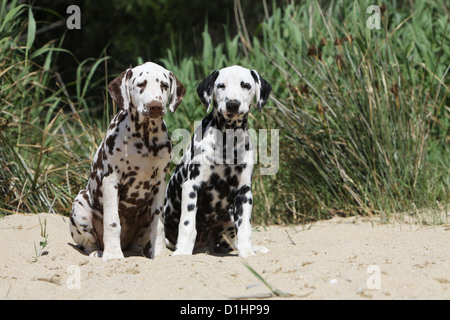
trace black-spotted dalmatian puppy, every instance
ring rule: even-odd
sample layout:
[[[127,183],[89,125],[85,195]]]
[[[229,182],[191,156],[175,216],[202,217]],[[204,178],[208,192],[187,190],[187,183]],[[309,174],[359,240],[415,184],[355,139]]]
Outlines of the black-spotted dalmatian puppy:
[[[185,89],[173,73],[154,63],[148,62],[132,69],[128,69],[122,73],[109,84],[108,89],[112,97],[120,109],[112,121],[104,139],[94,157],[91,167],[91,172],[86,188],[80,191],[74,201],[70,218],[70,232],[78,247],[91,256],[102,256],[102,260],[119,259],[124,257],[123,250],[143,252],[145,246],[150,242],[150,257],[157,255],[165,248],[162,214],[166,186],[165,175],[169,168],[171,144],[163,118],[166,112],[166,104],[173,113],[184,97]]]
[[[255,250],[267,253],[266,247],[252,247],[251,235],[252,231],[250,222],[252,206],[251,180],[254,161],[253,149],[247,129],[248,112],[255,96],[259,112],[267,101],[272,88],[269,83],[255,71],[238,66],[233,66],[212,73],[196,87],[200,98],[209,111],[212,105],[214,110],[202,120],[202,124],[195,130],[192,140],[170,180],[167,188],[164,212],[166,242],[169,248],[175,249],[173,255],[191,255],[194,251],[207,249],[217,252],[225,252],[230,251],[229,241],[236,247],[240,256],[245,257],[255,254]]]

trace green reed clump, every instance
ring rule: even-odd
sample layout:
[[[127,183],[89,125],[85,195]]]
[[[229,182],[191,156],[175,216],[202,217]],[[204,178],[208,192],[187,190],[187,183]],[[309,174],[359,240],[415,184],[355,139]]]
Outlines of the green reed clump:
[[[86,181],[87,169],[100,135],[88,113],[88,101],[87,96],[90,88],[97,85],[91,82],[92,75],[100,63],[107,58],[79,62],[76,85],[78,94],[74,97],[69,97],[66,86],[58,73],[52,71],[53,62],[59,53],[71,54],[52,41],[39,48],[33,47],[37,27],[31,6],[3,0],[1,4],[0,19],[0,155],[1,162],[0,179],[0,214],[7,214],[17,212],[52,212],[67,213],[70,209],[74,194]]]
[[[264,125],[281,129],[280,171],[276,179],[265,177],[257,188],[274,199],[259,202],[261,218],[268,221],[304,221],[334,214],[379,213],[386,217],[395,212],[403,212],[432,207],[440,210],[444,220],[449,197],[449,166],[450,162],[448,142],[449,115],[445,108],[448,98],[449,89],[445,79],[449,66],[450,58],[448,21],[442,11],[446,4],[418,0],[412,11],[385,6],[381,18],[381,30],[369,29],[366,25],[368,2],[338,3],[322,9],[314,0],[303,5],[286,7],[284,11],[275,7],[273,16],[262,24],[262,39],[254,37],[247,57],[275,83],[272,99],[274,106],[266,114]]]

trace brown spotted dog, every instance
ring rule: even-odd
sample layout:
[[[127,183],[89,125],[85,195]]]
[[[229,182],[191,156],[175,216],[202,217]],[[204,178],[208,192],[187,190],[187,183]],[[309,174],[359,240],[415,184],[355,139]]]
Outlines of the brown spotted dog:
[[[152,259],[165,248],[162,215],[166,185],[165,175],[169,167],[171,144],[163,117],[166,112],[166,104],[173,113],[184,97],[185,89],[173,73],[154,63],[149,62],[123,72],[108,85],[108,89],[113,99],[121,109],[113,119],[105,137],[95,155],[91,167],[91,172],[86,188],[80,191],[74,201],[70,218],[70,232],[78,247],[90,256],[102,256],[103,260],[120,259],[124,257],[123,250],[142,252],[145,246],[150,242],[149,254]]]

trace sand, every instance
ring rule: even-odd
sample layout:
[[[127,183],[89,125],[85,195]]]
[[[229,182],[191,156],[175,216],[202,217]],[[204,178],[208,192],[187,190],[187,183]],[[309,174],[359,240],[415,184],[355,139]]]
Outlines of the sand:
[[[253,241],[255,245],[262,245],[270,249],[269,253],[260,254],[243,260],[234,253],[220,256],[202,253],[191,256],[171,256],[169,250],[153,260],[140,256],[128,256],[124,260],[103,262],[98,258],[89,258],[75,249],[68,228],[68,218],[54,214],[25,215],[16,214],[0,218],[0,299],[225,299],[266,297],[272,292],[245,266],[246,262],[274,288],[289,295],[285,297],[276,296],[269,299],[450,299],[450,225],[430,226],[411,224],[405,218],[400,222],[386,224],[379,222],[379,218],[335,218],[310,225],[286,226],[254,226]],[[39,221],[47,223],[47,245],[36,261],[35,249],[43,239]]]

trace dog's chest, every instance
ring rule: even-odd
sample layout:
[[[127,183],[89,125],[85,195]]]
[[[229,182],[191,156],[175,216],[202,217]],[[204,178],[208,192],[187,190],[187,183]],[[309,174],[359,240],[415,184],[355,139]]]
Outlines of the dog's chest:
[[[198,209],[197,214],[199,227],[213,224],[220,220],[229,217],[229,211],[232,204],[234,203],[238,188],[242,185],[241,181],[251,181],[251,177],[253,168],[253,150],[248,132],[242,129],[236,130],[231,130],[224,132],[217,129],[214,122],[207,118],[203,123],[196,131],[190,147],[187,151],[184,161],[188,163],[187,167],[189,172],[188,177],[192,179],[200,179],[201,183],[198,192],[198,198],[197,203]]]
[[[157,193],[166,167],[170,160],[171,145],[164,121],[156,122],[151,120],[137,128],[131,123],[116,117],[111,124],[106,136],[94,158],[89,185],[95,201],[94,206],[101,210],[103,206],[102,193],[102,181],[104,176],[112,174],[117,175],[117,187],[119,195],[119,213],[124,213],[133,211],[135,214],[152,201],[153,195]]]
[[[127,173],[135,171],[138,177],[143,177],[139,180],[147,180],[146,176],[156,167],[164,166],[170,158],[171,145],[167,131],[164,124],[155,123],[151,121],[152,125],[142,126],[139,131],[127,124],[120,125],[105,138],[104,145],[107,157],[104,165],[113,167],[116,172],[124,174],[120,176],[125,177]],[[161,127],[165,128],[162,131]]]
[[[235,201],[239,189],[240,183],[244,175],[251,174],[247,169],[245,165],[216,165],[208,180],[203,182],[198,190],[197,207],[198,205],[197,218],[197,223],[199,230],[202,230],[216,224],[220,221],[229,220],[230,214],[230,210]]]

